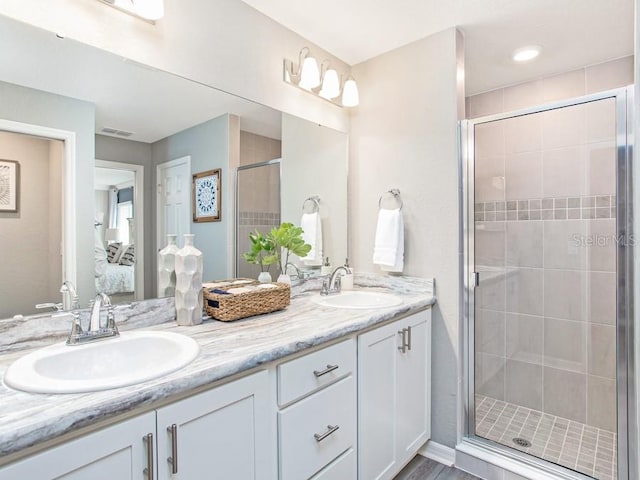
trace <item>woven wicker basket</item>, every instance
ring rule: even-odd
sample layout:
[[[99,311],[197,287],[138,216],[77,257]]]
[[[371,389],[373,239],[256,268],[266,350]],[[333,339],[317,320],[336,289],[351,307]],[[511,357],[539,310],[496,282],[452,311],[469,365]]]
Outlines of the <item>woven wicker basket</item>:
[[[203,288],[204,306],[206,314],[215,319],[223,321],[231,321],[248,317],[272,312],[286,308],[290,303],[290,285],[285,283],[273,283],[273,288],[256,289],[246,292],[235,294],[225,294],[215,293],[209,288]],[[217,290],[229,291],[233,289],[228,286],[218,287]],[[249,285],[244,283],[243,287]]]

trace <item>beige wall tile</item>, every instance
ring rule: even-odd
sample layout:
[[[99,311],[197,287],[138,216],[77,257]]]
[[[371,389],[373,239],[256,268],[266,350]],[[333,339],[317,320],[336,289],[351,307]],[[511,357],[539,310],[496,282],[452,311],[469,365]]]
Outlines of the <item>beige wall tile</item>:
[[[492,270],[484,270],[480,267],[475,267],[480,274],[480,286],[475,289],[476,301],[477,308],[499,311],[505,311],[506,305],[506,271],[502,270],[497,272]]]
[[[589,374],[614,379],[616,375],[616,326],[589,324],[588,349],[588,370]]]
[[[504,156],[504,121],[496,121],[476,125],[474,134],[475,136],[474,142],[475,152],[475,158],[494,157],[499,157]]]
[[[475,320],[475,348],[477,353],[487,353],[501,356],[505,356],[505,313],[488,310],[483,310],[479,309],[476,313]]]
[[[543,360],[543,333],[544,321],[543,317],[527,315],[513,314],[506,314],[506,354],[507,358],[528,363],[542,364]]]
[[[616,135],[616,101],[612,98],[595,101],[585,105],[587,128],[587,133],[586,140],[588,143],[608,141],[615,141]]]
[[[586,421],[586,375],[547,367],[544,368],[543,407],[545,412],[583,423]]]
[[[586,93],[585,69],[576,70],[549,77],[543,79],[542,94],[544,102],[548,102],[558,100],[581,96]]]
[[[476,393],[500,400],[504,400],[505,368],[505,361],[504,357],[481,353],[476,354],[475,373],[475,389]]]
[[[507,231],[506,246],[506,262],[507,266],[527,267],[542,267],[543,263],[543,223],[540,221],[527,221],[523,222],[506,222]]]
[[[630,56],[625,57],[600,64],[586,67],[586,89],[587,93],[592,93],[599,92],[634,84],[634,58],[631,54]]]
[[[517,313],[533,315],[542,315],[543,311],[542,295],[543,293],[543,271],[539,269],[515,268],[509,268],[507,276],[507,311],[511,313]]]
[[[539,114],[531,114],[503,120],[505,131],[505,154],[537,151],[542,148],[542,116]]]
[[[542,184],[543,196],[548,197],[559,197],[580,196],[584,194],[585,186],[586,155],[584,151],[580,146],[545,150],[542,159],[543,177]]]
[[[477,265],[505,267],[505,233],[506,226],[505,222],[490,222],[488,223],[476,224],[475,239],[475,261]]]
[[[543,80],[534,80],[532,81],[504,88],[503,98],[504,106],[504,111],[508,112],[524,108],[531,107],[542,104],[543,102]]]
[[[467,118],[475,118],[503,112],[503,93],[502,89],[495,90],[469,97],[469,100],[467,112]]]
[[[551,318],[545,318],[544,327],[544,365],[563,370],[581,373],[586,373],[587,369],[586,341],[587,337],[587,324],[580,321],[563,320]]]
[[[616,191],[616,166],[617,162],[616,155],[616,146],[614,142],[597,143],[590,144],[583,147],[586,156],[585,175],[585,195],[615,195]]]
[[[600,219],[598,220],[589,220],[588,229],[590,236],[593,240],[593,245],[588,248],[588,253],[589,269],[593,271],[601,271],[616,272],[616,243],[615,238],[616,232],[615,227],[616,219]]]
[[[544,112],[536,115],[541,117],[543,132],[543,144],[545,149],[577,146],[583,144],[586,139],[586,117],[584,105],[578,105]]]
[[[586,239],[587,231],[587,221],[579,220],[571,220],[567,221],[544,221],[544,264],[545,268],[573,270],[584,270],[586,266],[588,248],[587,248],[582,240]]]
[[[506,189],[505,196],[506,200],[512,200],[534,198],[540,198],[542,195],[542,152],[531,152],[515,154],[508,154],[505,160],[505,185]]]
[[[589,272],[589,318],[591,322],[601,324],[616,325],[616,274],[613,272]]]
[[[544,275],[544,316],[564,319],[586,321],[588,313],[588,302],[587,273],[583,271],[553,270],[545,270]]]
[[[616,381],[599,377],[588,376],[587,381],[587,424],[591,426],[613,432],[617,432],[616,417],[617,408],[616,399]]]
[[[505,157],[488,157],[486,158],[480,158],[476,159],[475,172],[475,203],[480,202],[501,201],[505,200]]]
[[[539,365],[527,363],[511,360],[507,360],[505,374],[505,400],[514,404],[538,410],[542,410],[542,377],[543,367]]]

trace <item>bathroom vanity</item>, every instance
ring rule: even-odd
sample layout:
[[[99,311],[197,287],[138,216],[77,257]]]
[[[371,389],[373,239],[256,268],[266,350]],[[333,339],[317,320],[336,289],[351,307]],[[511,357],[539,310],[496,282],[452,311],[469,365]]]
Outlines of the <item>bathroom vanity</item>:
[[[215,472],[216,478],[251,479],[391,479],[430,437],[430,354],[431,306],[435,301],[432,280],[358,276],[360,286],[383,287],[402,299],[402,305],[376,309],[350,309],[323,307],[310,300],[318,291],[296,293],[287,310],[230,323],[207,321],[197,327],[179,327],[171,320],[145,329],[177,332],[192,336],[202,348],[197,358],[181,370],[157,379],[122,388],[79,394],[35,394],[19,392],[0,385],[0,401],[6,406],[0,414],[0,478],[133,479],[205,478]],[[17,351],[0,356],[0,374],[14,360],[27,351]],[[135,326],[135,318],[120,322],[121,332]]]

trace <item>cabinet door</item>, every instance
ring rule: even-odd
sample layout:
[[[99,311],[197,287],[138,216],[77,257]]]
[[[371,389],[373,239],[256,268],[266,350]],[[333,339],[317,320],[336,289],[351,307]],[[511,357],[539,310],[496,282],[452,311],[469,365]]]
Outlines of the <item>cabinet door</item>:
[[[408,330],[406,337],[410,344],[404,353],[398,351],[397,376],[397,436],[398,460],[403,464],[410,460],[430,436],[430,310],[413,315],[402,321],[401,328],[411,328],[409,337]]]
[[[199,479],[265,480],[274,478],[276,453],[274,447],[276,443],[275,434],[271,429],[269,417],[275,416],[275,407],[270,407],[268,375],[265,370],[167,406],[157,410],[158,438],[158,479]]]
[[[396,388],[397,364],[399,357],[398,347],[401,346],[401,337],[398,333],[398,321],[358,336],[358,451],[358,471],[360,480],[376,480],[392,477],[397,465],[396,430],[396,421],[397,401]]]
[[[57,479],[66,480],[129,480],[147,480],[148,476],[145,471],[148,467],[146,437],[149,433],[155,435],[156,428],[155,413],[150,412],[68,442],[7,466],[0,468],[0,480],[26,479],[33,480]]]

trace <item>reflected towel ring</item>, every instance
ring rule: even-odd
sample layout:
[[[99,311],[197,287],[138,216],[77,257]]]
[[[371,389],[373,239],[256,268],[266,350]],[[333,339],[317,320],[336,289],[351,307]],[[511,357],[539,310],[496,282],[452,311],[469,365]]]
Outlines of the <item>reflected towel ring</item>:
[[[402,210],[403,206],[403,202],[400,195],[400,190],[395,188],[389,190],[379,197],[379,207],[381,210],[382,206],[382,201],[385,195],[392,195],[397,202],[399,202],[399,209]]]
[[[320,200],[320,196],[316,195],[314,196],[309,197],[303,202],[302,209],[304,213],[305,211],[305,207],[307,203],[308,202],[312,202],[313,206],[312,211],[308,213],[318,213],[320,209],[320,205],[319,204]]]

